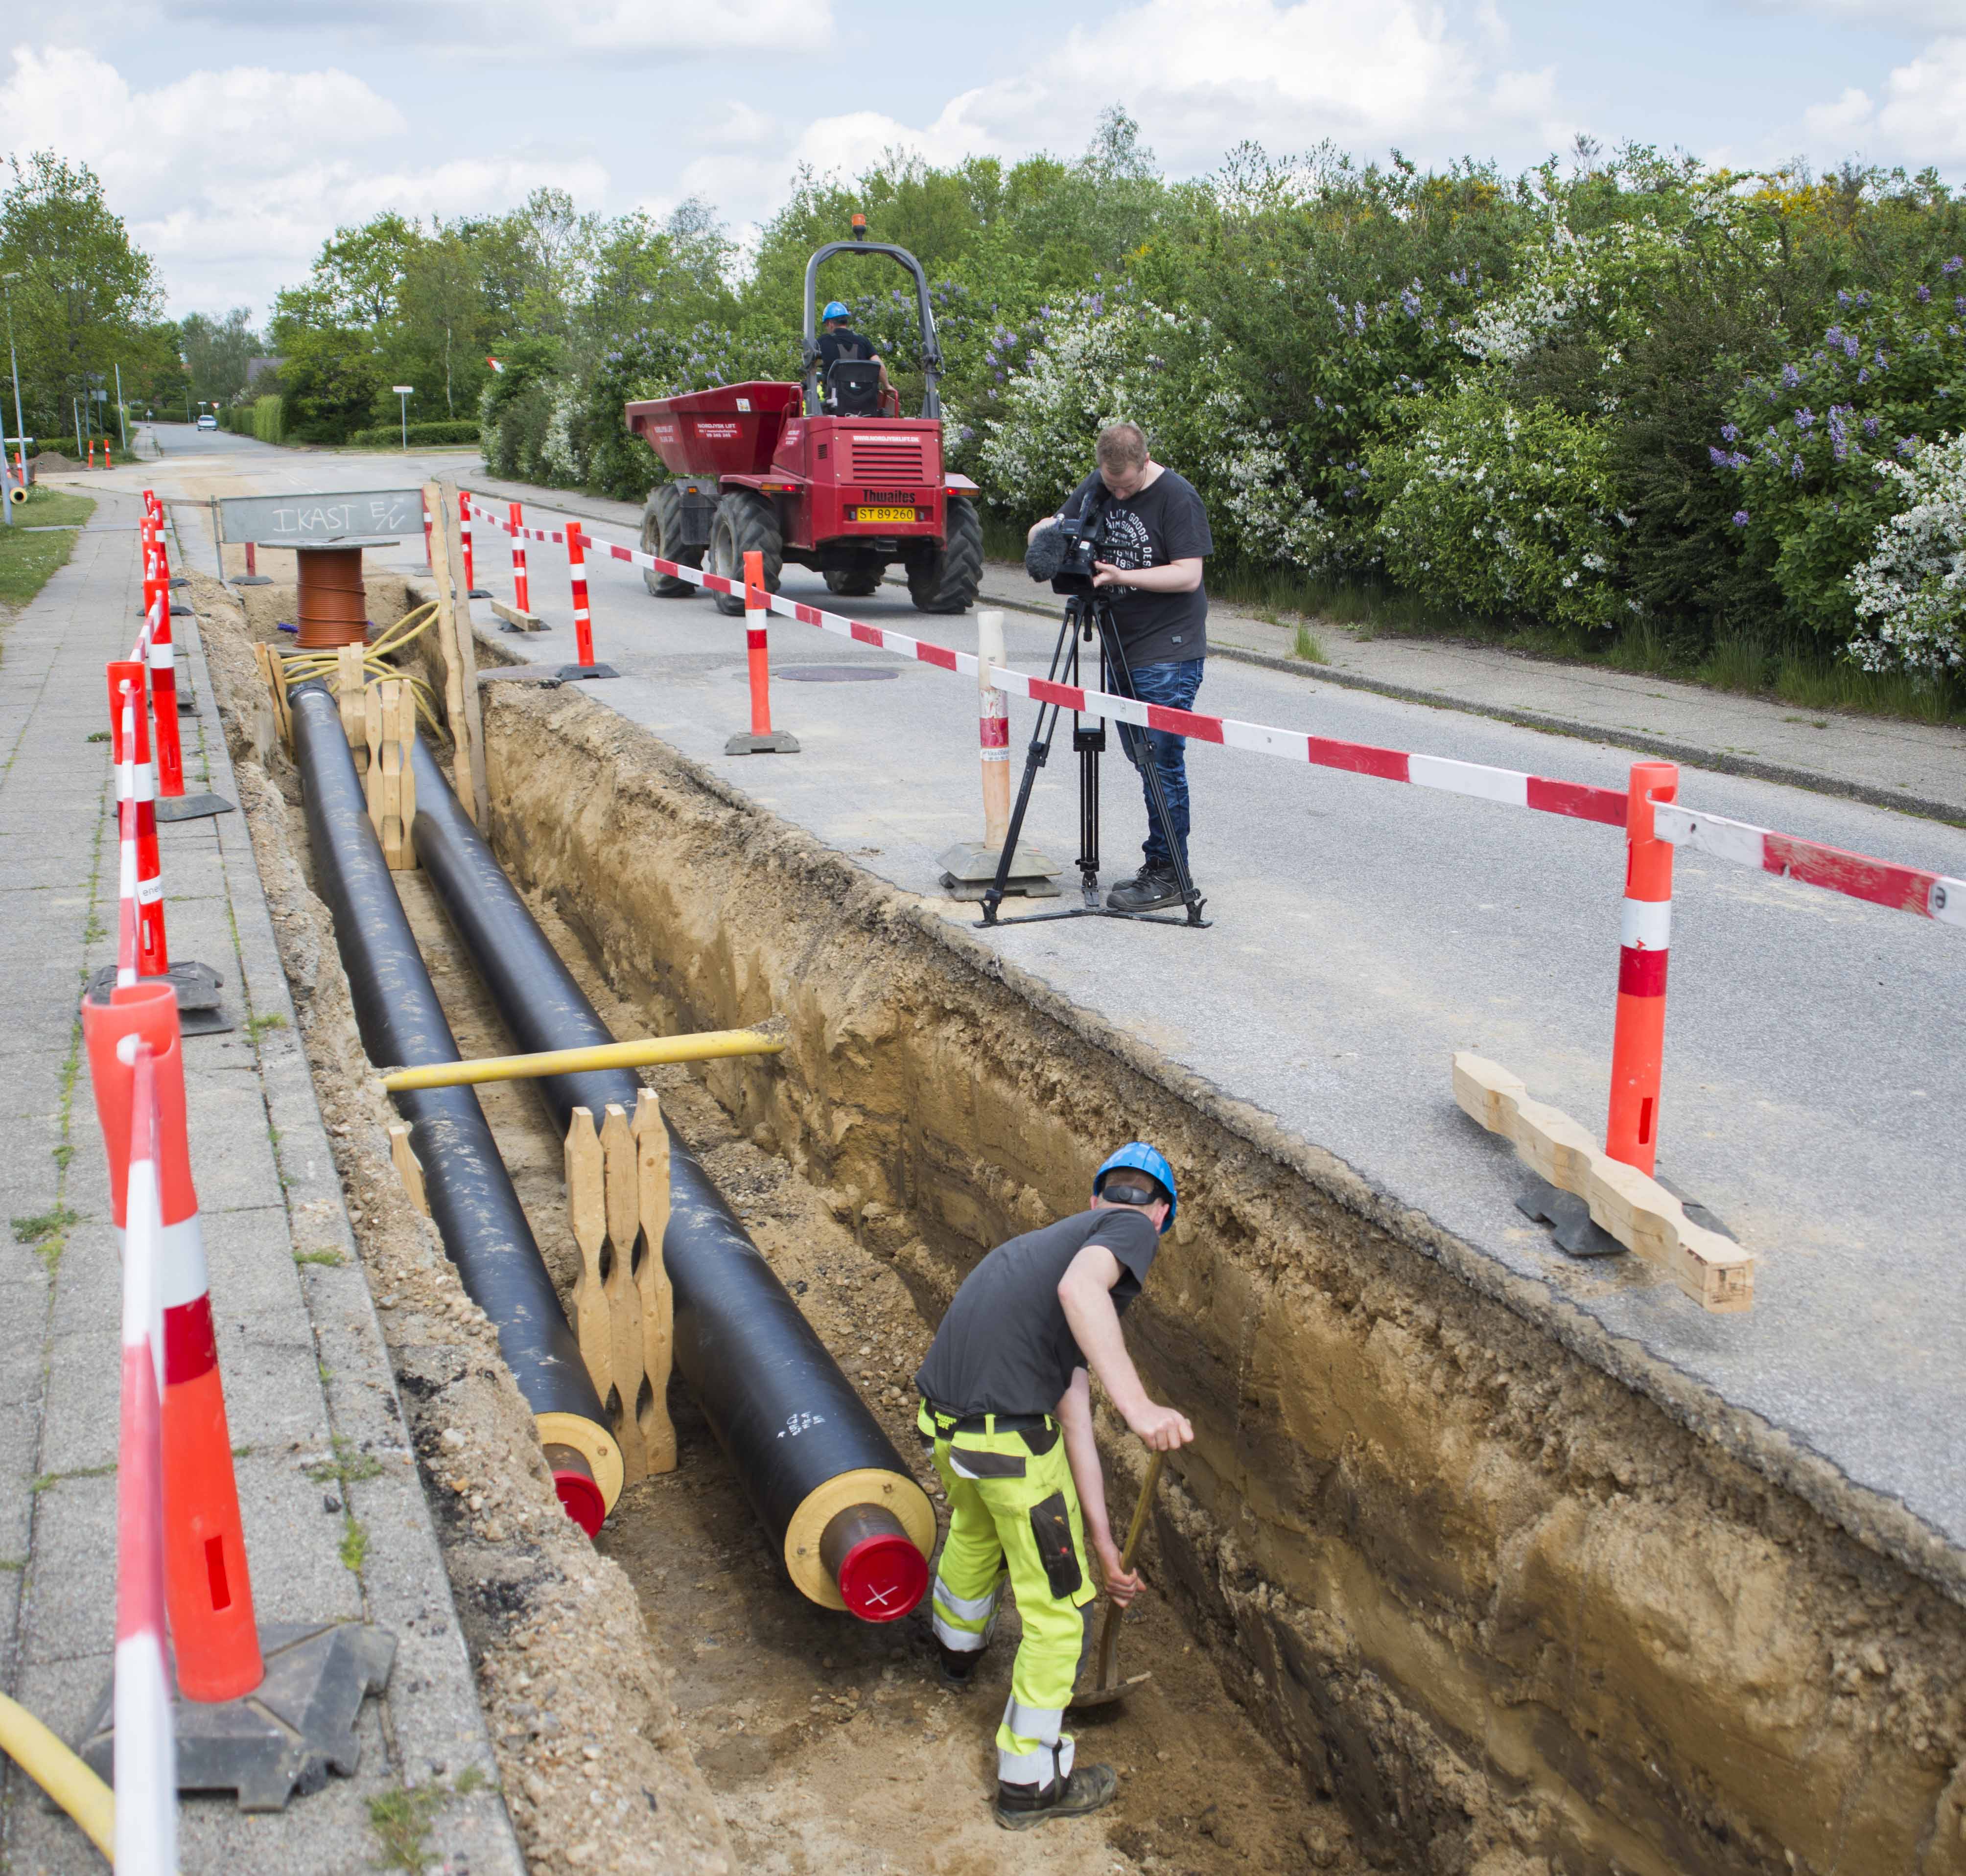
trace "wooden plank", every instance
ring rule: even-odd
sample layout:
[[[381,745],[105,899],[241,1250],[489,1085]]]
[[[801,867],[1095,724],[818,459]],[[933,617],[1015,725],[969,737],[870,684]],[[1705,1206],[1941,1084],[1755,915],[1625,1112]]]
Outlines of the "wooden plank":
[[[589,1109],[575,1108],[563,1150],[570,1225],[582,1260],[573,1286],[575,1337],[591,1382],[604,1402],[612,1385],[611,1344],[601,1265],[607,1231],[602,1149]]]
[[[366,677],[363,663],[363,647],[352,644],[339,647],[337,653],[336,693],[342,726],[347,738],[358,777],[366,774],[369,761],[366,697]]]
[[[470,751],[470,716],[466,710],[463,658],[449,575],[447,555],[433,555],[431,581],[437,608],[436,633],[444,669],[445,719],[453,743],[453,785],[461,806],[476,825],[483,825],[480,803],[473,780],[475,769]],[[441,492],[437,483],[424,484],[424,497],[434,514],[440,504]],[[469,636],[468,619],[463,636]]]
[[[1752,1308],[1755,1256],[1732,1240],[1688,1219],[1680,1199],[1638,1169],[1611,1158],[1597,1148],[1587,1130],[1561,1111],[1529,1099],[1520,1079],[1487,1060],[1462,1051],[1453,1057],[1453,1086],[1457,1103],[1483,1127],[1511,1141],[1520,1158],[1549,1183],[1587,1199],[1594,1221],[1712,1313],[1741,1313]]]
[[[609,1103],[600,1133],[604,1162],[606,1215],[610,1246],[605,1279],[610,1318],[617,1437],[622,1449],[626,1480],[631,1482],[648,1475],[646,1454],[638,1411],[643,1383],[643,1339],[640,1292],[633,1276],[639,1228],[639,1174],[637,1143],[622,1105]]]
[[[640,1296],[645,1386],[637,1410],[648,1470],[656,1474],[674,1470],[677,1463],[675,1434],[666,1404],[673,1359],[673,1295],[664,1260],[663,1240],[670,1211],[669,1141],[656,1092],[644,1087],[640,1092],[632,1128],[636,1141],[640,1238],[634,1254],[633,1276]]]
[[[272,648],[263,642],[254,641],[252,647],[255,658],[271,694],[275,716],[282,742],[290,752],[293,746],[291,719],[281,661]]]
[[[431,1215],[423,1169],[411,1144],[411,1128],[407,1123],[393,1122],[388,1126],[391,1157],[411,1204],[425,1217]]]
[[[415,789],[412,751],[416,730],[414,695],[408,682],[400,680],[379,680],[368,687],[366,722],[369,764],[365,786],[369,816],[388,864],[392,870],[414,870],[417,864],[411,835],[415,813]]]
[[[438,520],[433,539],[441,543],[439,584],[447,585],[451,594],[454,630],[459,654],[464,715],[475,806],[470,811],[481,832],[488,832],[488,793],[482,711],[468,580],[465,576],[456,484],[452,481],[437,484],[437,506],[433,511]]]

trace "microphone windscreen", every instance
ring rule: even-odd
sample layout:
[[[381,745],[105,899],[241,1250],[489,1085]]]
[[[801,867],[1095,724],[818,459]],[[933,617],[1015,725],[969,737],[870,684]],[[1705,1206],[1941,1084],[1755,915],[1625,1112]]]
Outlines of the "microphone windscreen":
[[[1068,539],[1062,528],[1055,522],[1042,529],[1028,543],[1024,561],[1027,573],[1033,581],[1048,582],[1059,574],[1065,559]]]

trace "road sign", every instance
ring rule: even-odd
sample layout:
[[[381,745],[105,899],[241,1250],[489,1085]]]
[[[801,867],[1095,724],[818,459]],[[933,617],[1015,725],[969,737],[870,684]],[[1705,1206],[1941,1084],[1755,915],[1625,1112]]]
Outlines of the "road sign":
[[[392,387],[392,393],[402,397],[414,394],[414,385],[396,385]]]
[[[252,540],[265,545],[314,544],[328,545],[340,540],[421,534],[424,526],[421,488],[392,490],[224,498],[220,504],[226,540]]]

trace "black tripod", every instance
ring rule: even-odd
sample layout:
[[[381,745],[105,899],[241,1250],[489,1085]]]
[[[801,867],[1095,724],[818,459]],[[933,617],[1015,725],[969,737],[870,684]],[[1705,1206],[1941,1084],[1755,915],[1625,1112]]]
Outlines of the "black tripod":
[[[1161,779],[1141,729],[1134,731],[1136,759],[1145,777],[1151,813],[1165,837],[1185,910],[1184,914],[1128,912],[1107,907],[1099,893],[1099,758],[1107,748],[1104,720],[1073,713],[1072,748],[1079,758],[1081,852],[1078,858],[1084,903],[1078,907],[1000,919],[998,916],[1038,771],[1046,762],[1063,705],[1041,703],[1023,776],[994,881],[983,896],[980,928],[1013,923],[1035,922],[1093,916],[1206,928],[1202,899],[1190,877],[1184,855],[1175,835]],[[1048,674],[1050,681],[1080,684],[1080,643],[1099,642],[1099,690],[1132,699],[1136,693],[1113,617],[1110,600],[1098,591],[1069,594]]]

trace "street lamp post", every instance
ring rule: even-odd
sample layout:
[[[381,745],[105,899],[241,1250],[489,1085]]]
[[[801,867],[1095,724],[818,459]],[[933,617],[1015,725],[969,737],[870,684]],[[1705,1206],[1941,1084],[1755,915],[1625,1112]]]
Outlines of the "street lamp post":
[[[0,292],[5,293],[9,341],[10,368],[16,411],[17,446],[21,452],[21,462],[24,463],[25,430],[18,371],[11,307],[11,285],[21,276],[18,270],[0,275]],[[0,452],[4,452],[4,439],[0,437]],[[11,523],[11,503],[8,514],[8,523]],[[24,468],[21,477],[24,489],[25,483]]]
[[[125,458],[128,458],[131,455],[127,426],[127,418],[121,384],[119,361],[114,366],[119,419],[119,426]]]
[[[407,398],[414,391],[414,386],[398,385],[392,388],[395,393],[399,396],[401,414],[402,447],[407,453]]]

